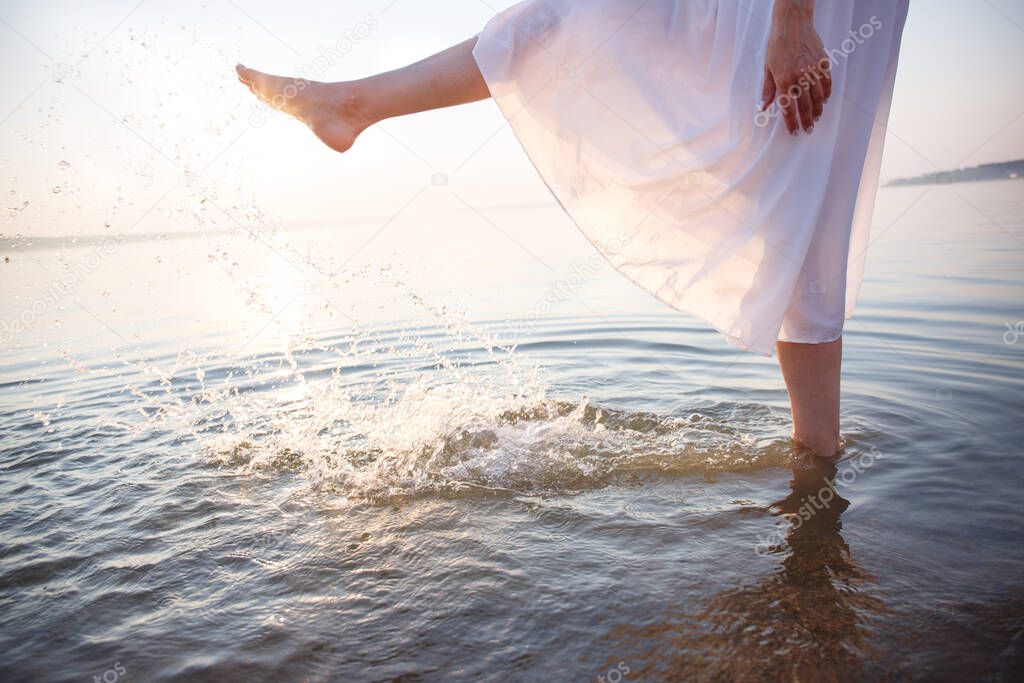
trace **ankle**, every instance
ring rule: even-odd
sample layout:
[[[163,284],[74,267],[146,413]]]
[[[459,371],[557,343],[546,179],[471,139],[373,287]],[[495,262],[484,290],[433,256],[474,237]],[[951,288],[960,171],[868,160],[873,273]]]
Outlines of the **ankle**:
[[[798,445],[810,450],[817,456],[823,458],[832,458],[837,454],[840,448],[840,439],[837,433],[822,433],[802,434],[794,433],[792,438]]]
[[[368,79],[361,80],[341,82],[329,84],[333,92],[333,97],[341,110],[339,114],[351,122],[359,124],[360,129],[364,129],[388,117],[380,110],[378,98],[372,96],[372,87],[367,83]]]

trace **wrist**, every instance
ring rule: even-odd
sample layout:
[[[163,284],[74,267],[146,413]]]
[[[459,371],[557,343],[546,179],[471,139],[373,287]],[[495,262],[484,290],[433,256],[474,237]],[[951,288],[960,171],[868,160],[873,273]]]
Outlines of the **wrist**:
[[[814,0],[776,0],[773,7],[772,18],[772,24],[773,30],[779,30],[798,27],[813,24]]]

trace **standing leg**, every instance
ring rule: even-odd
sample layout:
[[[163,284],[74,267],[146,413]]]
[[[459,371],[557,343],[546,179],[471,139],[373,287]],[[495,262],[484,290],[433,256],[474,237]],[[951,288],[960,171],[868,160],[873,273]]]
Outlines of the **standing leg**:
[[[822,457],[833,457],[839,446],[840,374],[842,350],[842,338],[833,342],[822,344],[807,344],[784,342],[777,342],[778,358],[790,398],[794,429],[792,438]]]
[[[325,144],[339,152],[347,151],[361,132],[373,124],[388,118],[487,99],[491,95],[472,54],[476,41],[474,37],[428,58],[403,68],[359,80],[333,83],[312,82],[299,78],[274,76],[238,65],[236,69],[240,81],[262,100],[306,123]]]

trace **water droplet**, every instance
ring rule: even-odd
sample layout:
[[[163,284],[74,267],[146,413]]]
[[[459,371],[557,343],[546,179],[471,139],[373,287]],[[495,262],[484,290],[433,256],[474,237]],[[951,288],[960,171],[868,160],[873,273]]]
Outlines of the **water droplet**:
[[[26,200],[19,206],[8,207],[8,214],[9,218],[14,218],[22,211],[30,205],[30,201]]]
[[[67,161],[65,160],[61,160],[58,165],[62,170],[66,170],[70,168],[71,164]]]

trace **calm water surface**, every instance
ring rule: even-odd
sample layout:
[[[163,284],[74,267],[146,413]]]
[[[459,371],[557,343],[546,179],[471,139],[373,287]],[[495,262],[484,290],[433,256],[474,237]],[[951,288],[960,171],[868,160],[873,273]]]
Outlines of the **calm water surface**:
[[[1024,667],[1024,515],[1021,511],[1024,370],[1024,184],[1010,182],[882,190],[861,307],[847,328],[843,420],[846,448],[839,463],[813,465],[790,447],[785,391],[773,362],[736,351],[692,319],[665,309],[601,264],[555,207],[496,208],[483,220],[470,212],[396,221],[367,243],[381,225],[333,226],[248,234],[213,228],[205,235],[133,237],[125,243],[6,244],[2,263],[4,342],[0,356],[0,676],[4,680],[404,680],[1019,680]]]

